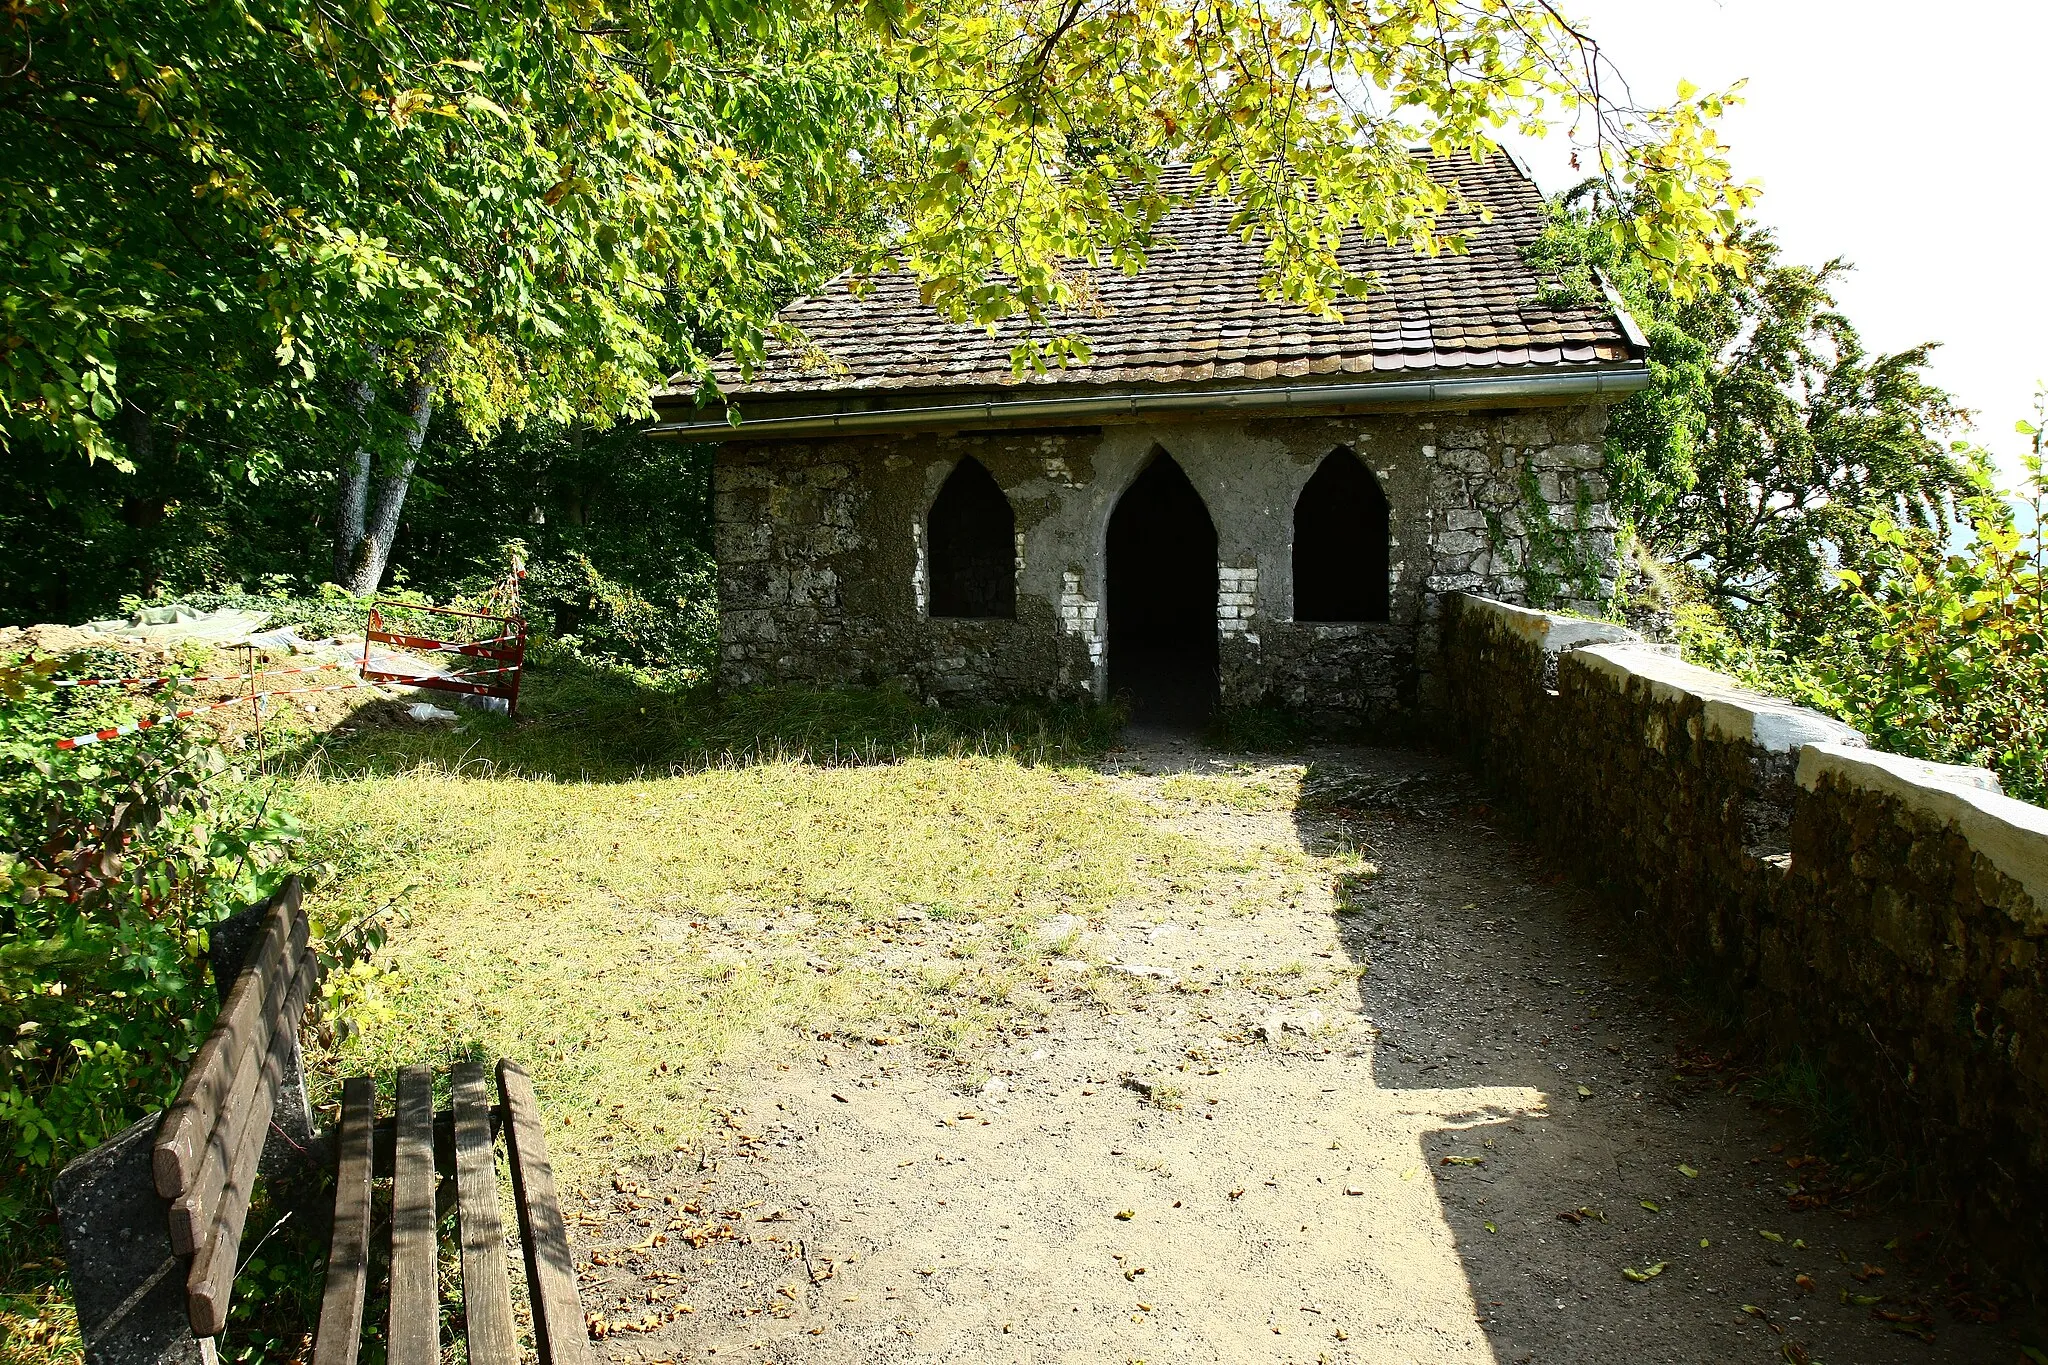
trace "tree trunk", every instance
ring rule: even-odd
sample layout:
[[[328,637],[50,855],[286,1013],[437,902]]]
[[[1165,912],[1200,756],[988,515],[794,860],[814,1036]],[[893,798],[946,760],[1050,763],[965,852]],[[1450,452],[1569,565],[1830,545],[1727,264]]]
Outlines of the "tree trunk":
[[[357,513],[361,528],[353,543],[348,570],[341,585],[359,596],[374,593],[383,578],[413,472],[431,420],[437,392],[433,382],[418,378],[407,388],[406,404],[410,425],[405,437],[406,454],[397,471],[378,481],[374,506],[365,517],[359,506]]]
[[[151,485],[157,485],[159,476],[154,466],[154,431],[150,413],[132,400],[124,400],[121,412],[121,429],[135,467],[134,480]],[[168,497],[158,493],[154,495],[133,494],[123,497],[121,516],[125,525],[139,533],[151,532],[165,521],[168,509]],[[161,582],[148,536],[139,534],[132,541],[134,552],[130,563],[135,582],[142,597],[153,596]]]
[[[132,400],[123,400],[121,416],[123,436],[129,448],[131,458],[139,470],[154,457],[153,424],[147,411]]]
[[[373,456],[367,444],[359,444],[350,466],[343,471],[339,481],[335,533],[333,582],[347,584],[363,534]],[[367,379],[358,381],[355,398],[359,417],[365,415],[375,398],[374,386]]]

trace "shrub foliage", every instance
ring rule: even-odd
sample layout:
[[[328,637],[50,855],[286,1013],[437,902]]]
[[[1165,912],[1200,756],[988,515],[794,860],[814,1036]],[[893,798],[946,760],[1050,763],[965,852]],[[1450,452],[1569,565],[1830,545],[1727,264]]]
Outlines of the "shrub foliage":
[[[112,742],[61,752],[51,738],[118,720],[120,702],[54,687],[48,660],[27,664],[0,663],[0,1164],[0,1233],[35,1207],[54,1169],[173,1097],[185,1063],[214,1020],[217,1001],[205,963],[209,926],[274,891],[291,869],[292,820],[184,725],[158,727]]]

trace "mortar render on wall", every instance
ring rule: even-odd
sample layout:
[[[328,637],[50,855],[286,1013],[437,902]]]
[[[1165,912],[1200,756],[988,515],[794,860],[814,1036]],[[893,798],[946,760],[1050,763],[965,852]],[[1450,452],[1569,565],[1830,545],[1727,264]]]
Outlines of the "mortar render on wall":
[[[897,683],[932,698],[1107,700],[1105,533],[1115,502],[1157,452],[1176,459],[1203,497],[1219,535],[1221,694],[1226,705],[1281,704],[1328,721],[1410,720],[1433,697],[1434,603],[1444,590],[1471,589],[1521,599],[1534,578],[1578,609],[1593,609],[1613,591],[1616,546],[1601,459],[1606,407],[1588,404],[1484,413],[1428,412],[1313,418],[1163,421],[1052,431],[881,435],[807,441],[728,442],[720,451],[714,497],[721,600],[721,681],[728,686]],[[1305,623],[1292,620],[1292,532],[1295,498],[1327,454],[1351,448],[1377,476],[1391,504],[1391,620],[1383,623]],[[922,594],[922,526],[944,477],[967,454],[983,462],[1014,506],[1020,550],[1016,620],[931,619]]]
[[[1923,1162],[1962,1208],[1985,1254],[2038,1289],[2048,1278],[2048,1051],[2048,812],[2002,795],[1994,774],[1871,751],[1849,727],[1673,659],[1621,628],[1459,595],[1447,602],[1442,641],[1446,733],[1548,846],[1632,915],[1645,947],[1671,973],[1725,994],[1757,1036],[1779,1054],[1814,1060],[1832,1087],[1853,1098],[1869,1125]]]

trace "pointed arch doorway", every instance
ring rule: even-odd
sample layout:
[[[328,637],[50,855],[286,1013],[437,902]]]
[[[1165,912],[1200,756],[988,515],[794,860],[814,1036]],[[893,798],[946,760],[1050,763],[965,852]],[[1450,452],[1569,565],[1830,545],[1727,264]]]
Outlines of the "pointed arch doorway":
[[[1106,549],[1109,678],[1111,693],[1129,698],[1134,721],[1178,726],[1201,725],[1215,709],[1218,686],[1217,611],[1217,533],[1202,499],[1177,462],[1160,451],[1121,497],[1109,521]]]

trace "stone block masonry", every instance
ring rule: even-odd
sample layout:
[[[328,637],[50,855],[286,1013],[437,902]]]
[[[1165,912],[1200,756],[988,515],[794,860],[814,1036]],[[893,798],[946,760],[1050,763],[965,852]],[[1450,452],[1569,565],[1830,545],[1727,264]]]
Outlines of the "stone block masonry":
[[[1914,1157],[1964,1212],[1981,1253],[2040,1291],[2048,1281],[2048,811],[2002,795],[1994,774],[1871,751],[1852,729],[1681,662],[1619,627],[1455,595],[1441,622],[1442,730],[1548,847],[1630,914],[1643,945],[1670,973],[1725,995],[1758,1038],[1779,1054],[1809,1058],[1875,1129]]]
[[[1105,531],[1118,499],[1157,453],[1172,456],[1195,485],[1218,532],[1217,624],[1221,695],[1226,706],[1281,705],[1326,722],[1408,725],[1432,702],[1436,602],[1443,591],[1463,589],[1590,610],[1612,592],[1615,544],[1601,469],[1605,406],[1581,404],[1485,412],[1439,411],[1264,419],[1216,416],[1044,431],[945,432],[726,443],[718,456],[715,509],[721,604],[721,681],[725,686],[900,684],[934,700],[1107,700],[1113,584],[1106,583]],[[1296,622],[1291,552],[1295,501],[1324,458],[1339,448],[1355,452],[1377,479],[1389,505],[1390,620],[1348,623]],[[991,472],[1016,514],[1016,619],[946,619],[929,615],[925,527],[941,482],[970,454]]]

